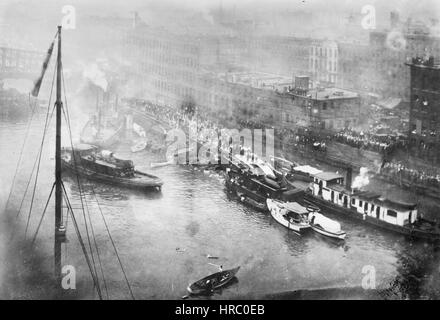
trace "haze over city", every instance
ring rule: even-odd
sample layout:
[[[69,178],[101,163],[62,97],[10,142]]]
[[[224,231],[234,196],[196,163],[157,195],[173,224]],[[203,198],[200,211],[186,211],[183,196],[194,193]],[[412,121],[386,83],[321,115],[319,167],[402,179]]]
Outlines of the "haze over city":
[[[440,8],[439,0],[184,0],[25,0],[0,0],[0,257],[0,299],[314,299],[438,299],[440,294],[438,241],[440,237]]]

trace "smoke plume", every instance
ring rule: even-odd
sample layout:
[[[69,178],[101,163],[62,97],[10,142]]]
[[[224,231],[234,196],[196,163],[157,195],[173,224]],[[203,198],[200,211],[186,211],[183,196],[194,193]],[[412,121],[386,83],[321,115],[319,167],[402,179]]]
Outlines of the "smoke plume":
[[[93,63],[92,63],[85,68],[83,72],[83,76],[94,84],[99,87],[105,92],[107,91],[108,83],[107,79],[106,81],[105,73],[99,68],[97,64]]]
[[[360,167],[360,172],[358,176],[356,176],[353,182],[352,187],[355,189],[361,189],[369,184],[368,169],[364,167],[362,167],[361,169]]]

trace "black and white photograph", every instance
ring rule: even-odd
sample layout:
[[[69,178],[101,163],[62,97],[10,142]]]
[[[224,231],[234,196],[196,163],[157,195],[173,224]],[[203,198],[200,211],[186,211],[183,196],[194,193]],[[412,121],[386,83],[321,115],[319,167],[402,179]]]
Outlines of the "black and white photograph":
[[[0,0],[0,300],[122,300],[175,301],[168,313],[178,317],[242,316],[250,319],[269,314],[265,303],[286,300],[435,300],[440,299],[440,1],[431,0]]]

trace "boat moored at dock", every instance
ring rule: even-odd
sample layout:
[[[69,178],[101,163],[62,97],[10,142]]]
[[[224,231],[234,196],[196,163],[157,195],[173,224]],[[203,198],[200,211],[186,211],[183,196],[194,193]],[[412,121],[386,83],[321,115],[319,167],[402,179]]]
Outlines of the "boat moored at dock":
[[[311,212],[308,217],[311,228],[316,232],[328,237],[337,239],[342,240],[346,238],[346,232],[341,229],[340,223],[325,216],[318,212]]]
[[[272,216],[276,221],[289,229],[294,231],[300,234],[304,232],[311,228],[308,218],[309,212],[306,207],[303,206],[296,202],[284,202],[272,199],[267,199],[267,206]]]
[[[344,186],[344,176],[330,172],[323,172],[315,175],[312,184],[311,192],[305,194],[305,199],[311,203],[317,206],[326,212],[337,214],[342,214],[346,216],[380,228],[398,233],[413,238],[438,241],[436,240],[440,240],[440,231],[437,225],[432,221],[420,217],[415,203],[405,203],[393,201],[373,192],[353,190],[348,186]]]
[[[261,160],[259,161],[252,160],[242,156],[233,156],[229,166],[226,170],[226,177],[225,181],[227,189],[232,193],[234,193],[239,197],[241,201],[261,211],[268,210],[266,199],[270,198],[286,201],[293,201],[303,197],[304,192],[289,185],[266,163]]]

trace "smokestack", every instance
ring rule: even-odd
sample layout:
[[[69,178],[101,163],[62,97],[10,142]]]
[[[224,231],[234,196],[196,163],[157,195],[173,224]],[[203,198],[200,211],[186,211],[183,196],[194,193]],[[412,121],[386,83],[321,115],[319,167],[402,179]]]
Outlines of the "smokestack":
[[[134,12],[133,21],[133,25],[132,23],[133,29],[137,29],[136,28],[138,25],[139,19],[139,15],[137,11]]]
[[[346,173],[346,188],[347,190],[351,190],[352,182],[352,168],[350,167],[348,167]]]
[[[391,11],[393,12],[390,12],[390,24],[392,29],[394,29],[398,27],[400,23],[400,20],[399,13],[395,11]]]

